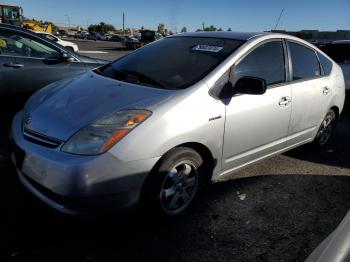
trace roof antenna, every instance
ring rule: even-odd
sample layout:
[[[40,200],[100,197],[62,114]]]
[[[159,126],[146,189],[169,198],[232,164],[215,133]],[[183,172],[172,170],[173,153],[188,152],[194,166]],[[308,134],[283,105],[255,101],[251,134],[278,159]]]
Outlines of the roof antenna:
[[[274,30],[276,30],[278,26],[284,11],[284,9],[282,9],[280,13],[279,17],[276,23]]]

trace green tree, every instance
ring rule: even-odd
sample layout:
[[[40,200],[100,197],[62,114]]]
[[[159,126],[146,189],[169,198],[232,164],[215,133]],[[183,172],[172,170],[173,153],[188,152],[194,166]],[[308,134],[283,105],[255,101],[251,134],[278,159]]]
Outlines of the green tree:
[[[181,29],[181,33],[183,33],[187,32],[187,28],[185,26]]]
[[[222,28],[220,28],[216,31],[223,31]]]
[[[217,28],[212,25],[210,27],[206,27],[205,26],[204,31],[217,31]]]
[[[163,23],[159,23],[158,25],[157,32],[163,35],[165,35],[165,29],[166,31],[165,26]]]
[[[230,28],[228,28],[227,31],[232,31],[232,29]]]
[[[94,32],[105,33],[109,31],[115,31],[115,29],[113,25],[104,23],[105,22],[101,22],[98,24],[92,24],[88,27],[88,31],[90,32]]]

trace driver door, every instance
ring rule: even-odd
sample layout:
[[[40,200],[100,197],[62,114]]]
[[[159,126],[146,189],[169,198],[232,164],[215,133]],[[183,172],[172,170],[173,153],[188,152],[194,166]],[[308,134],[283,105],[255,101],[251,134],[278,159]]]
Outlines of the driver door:
[[[246,76],[262,78],[266,80],[267,90],[265,94],[259,95],[238,94],[232,97],[226,106],[226,116],[222,165],[223,168],[227,173],[240,167],[254,162],[282,150],[286,145],[286,141],[291,113],[291,87],[286,80],[286,71],[285,46],[281,40],[275,39],[259,44],[237,63],[231,70],[231,80],[233,84],[239,79]]]

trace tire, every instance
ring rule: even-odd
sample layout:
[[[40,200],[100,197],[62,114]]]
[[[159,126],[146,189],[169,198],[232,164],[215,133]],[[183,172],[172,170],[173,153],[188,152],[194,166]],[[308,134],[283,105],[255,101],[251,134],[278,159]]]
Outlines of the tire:
[[[321,148],[326,146],[330,143],[332,136],[333,135],[337,120],[336,114],[332,109],[330,110],[329,110],[324,119],[313,142],[313,145],[317,147],[321,147]]]
[[[179,147],[171,150],[166,154],[162,158],[155,168],[151,173],[144,186],[141,202],[143,210],[149,213],[149,209],[165,217],[173,217],[181,215],[185,212],[193,201],[198,191],[199,186],[201,182],[201,178],[203,174],[203,160],[199,153],[192,149],[184,147]]]
[[[70,51],[74,53],[75,52],[73,48],[69,46],[66,46],[65,48]]]

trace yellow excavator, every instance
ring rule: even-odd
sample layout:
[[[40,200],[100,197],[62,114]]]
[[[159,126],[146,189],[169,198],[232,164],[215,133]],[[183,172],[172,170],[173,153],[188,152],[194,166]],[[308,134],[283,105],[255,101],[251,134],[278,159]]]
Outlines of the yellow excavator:
[[[46,25],[42,25],[36,21],[30,20],[24,20],[23,17],[23,11],[22,7],[14,5],[4,4],[0,4],[0,23],[10,24],[15,25],[21,26],[27,29],[42,32],[52,33],[52,25],[50,24]]]

